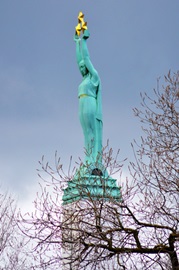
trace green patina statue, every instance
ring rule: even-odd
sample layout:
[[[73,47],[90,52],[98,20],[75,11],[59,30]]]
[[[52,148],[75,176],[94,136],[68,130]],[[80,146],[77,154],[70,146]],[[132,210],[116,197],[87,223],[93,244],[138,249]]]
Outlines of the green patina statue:
[[[81,73],[83,77],[83,79],[78,89],[79,107],[79,116],[81,125],[83,130],[85,143],[85,151],[86,153],[85,160],[89,165],[92,164],[101,163],[102,157],[102,114],[101,91],[101,84],[99,76],[92,63],[89,54],[87,46],[87,40],[89,37],[89,32],[87,28],[87,24],[84,20],[84,16],[82,12],[80,12],[78,18],[78,22],[74,39],[76,43],[76,54],[78,66]],[[80,37],[81,31],[82,33],[82,37]]]
[[[79,116],[84,135],[86,155],[85,157],[85,161],[76,172],[72,180],[68,181],[68,186],[64,189],[63,200],[63,205],[65,205],[80,200],[100,200],[111,201],[111,197],[116,200],[121,200],[120,188],[116,184],[116,179],[111,178],[108,174],[107,169],[102,163],[102,114],[101,91],[101,85],[99,76],[92,63],[91,62],[87,46],[87,40],[89,37],[89,33],[87,28],[87,24],[84,20],[84,16],[82,12],[80,12],[78,18],[78,24],[76,27],[76,31],[74,39],[76,43],[76,53],[78,66],[83,78],[83,79],[78,89],[79,107]]]

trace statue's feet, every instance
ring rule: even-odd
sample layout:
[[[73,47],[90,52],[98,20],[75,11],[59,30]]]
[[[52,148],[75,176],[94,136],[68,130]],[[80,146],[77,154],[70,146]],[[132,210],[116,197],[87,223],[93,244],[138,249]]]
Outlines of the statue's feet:
[[[91,174],[97,176],[103,176],[103,174],[101,170],[97,168],[93,169]]]

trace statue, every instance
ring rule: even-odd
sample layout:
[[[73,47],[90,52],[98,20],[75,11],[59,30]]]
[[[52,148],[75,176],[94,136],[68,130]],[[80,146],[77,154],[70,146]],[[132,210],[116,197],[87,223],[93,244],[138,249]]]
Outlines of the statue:
[[[78,23],[75,34],[74,39],[76,43],[76,53],[78,66],[83,78],[83,79],[78,89],[79,107],[79,116],[84,136],[86,155],[85,160],[76,171],[72,179],[68,182],[68,186],[64,189],[63,200],[63,206],[80,200],[103,199],[110,202],[111,198],[117,200],[121,200],[120,188],[116,185],[116,180],[110,177],[107,171],[107,166],[102,164],[102,115],[101,92],[101,82],[98,73],[91,62],[87,46],[87,40],[89,37],[89,32],[87,28],[87,24],[84,20],[84,14],[80,11],[78,18]]]
[[[83,79],[78,89],[79,107],[79,117],[83,132],[84,136],[86,156],[85,157],[85,161],[88,165],[101,163],[102,157],[102,114],[101,91],[101,84],[99,76],[92,63],[89,54],[87,46],[87,40],[89,37],[89,33],[86,22],[84,22],[84,14],[80,11],[78,18],[78,25],[76,26],[76,30],[74,39],[76,44],[76,51],[77,63],[80,71],[82,75]],[[95,170],[98,170],[98,166],[94,165]],[[82,38],[80,36],[82,32]]]

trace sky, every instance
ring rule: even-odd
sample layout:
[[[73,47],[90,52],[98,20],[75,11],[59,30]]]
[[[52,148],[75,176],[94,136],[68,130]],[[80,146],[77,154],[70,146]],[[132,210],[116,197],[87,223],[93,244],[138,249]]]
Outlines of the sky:
[[[75,45],[73,37],[79,11],[84,12],[90,34],[88,44],[91,60],[100,75],[102,86],[103,114],[103,145],[109,140],[109,144],[115,152],[120,149],[120,159],[128,158],[128,160],[133,158],[131,143],[134,139],[138,140],[141,135],[141,123],[134,117],[132,109],[140,106],[140,92],[146,92],[153,96],[153,89],[157,84],[157,78],[161,76],[161,85],[164,77],[170,70],[175,73],[178,69],[179,27],[179,0],[152,0],[148,1],[140,0],[27,0],[0,0],[0,7],[0,131],[0,184],[2,189],[6,189],[17,197],[21,204],[26,205],[34,199],[39,180],[36,169],[40,168],[38,162],[42,156],[54,166],[55,150],[61,158],[64,168],[68,168],[70,156],[73,157],[74,162],[84,155],[84,147],[82,130],[78,118],[78,105],[77,90],[82,78],[77,67],[75,55]]]

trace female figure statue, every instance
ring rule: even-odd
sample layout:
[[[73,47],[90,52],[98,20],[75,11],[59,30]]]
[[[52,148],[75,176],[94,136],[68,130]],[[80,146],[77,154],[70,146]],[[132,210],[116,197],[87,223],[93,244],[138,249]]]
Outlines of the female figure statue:
[[[89,37],[89,33],[86,26],[81,39],[77,33],[76,34],[74,39],[76,43],[76,54],[78,66],[83,78],[81,83],[78,88],[79,108],[79,116],[84,135],[86,156],[85,160],[89,165],[94,164],[96,169],[97,163],[101,163],[102,147],[102,115],[101,92],[101,86],[100,79],[98,73],[93,66],[92,62],[91,62],[87,46],[87,40]]]

